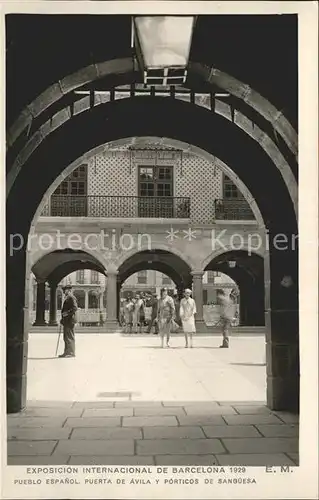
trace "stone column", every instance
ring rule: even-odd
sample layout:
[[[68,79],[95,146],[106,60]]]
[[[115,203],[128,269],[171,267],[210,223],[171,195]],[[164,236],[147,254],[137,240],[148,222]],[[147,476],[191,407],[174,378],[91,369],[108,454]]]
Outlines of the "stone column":
[[[257,278],[255,282],[250,282],[246,287],[244,286],[241,295],[244,304],[245,310],[245,321],[244,325],[249,326],[265,326],[264,297],[264,282]]]
[[[101,291],[99,298],[99,308],[102,312],[103,308],[103,294]]]
[[[240,306],[239,310],[240,318],[240,326],[247,326],[249,325],[247,308],[250,304],[249,299],[250,301],[249,293],[247,289],[246,283],[242,282],[240,284]]]
[[[202,278],[204,273],[202,272],[192,272],[193,280],[193,297],[196,303],[197,312],[196,319],[197,320],[203,320],[203,287]]]
[[[45,280],[40,280],[38,281],[37,282],[37,288],[36,309],[36,319],[34,323],[34,326],[44,326],[46,325],[45,318]]]
[[[106,331],[108,333],[113,332],[118,329],[119,325],[118,326],[117,313],[117,277],[118,271],[111,270],[113,271],[108,271],[107,276],[107,308]]]
[[[16,219],[16,206],[7,228],[7,247],[6,274],[6,357],[7,413],[14,413],[19,412],[25,408],[26,404],[27,370],[28,346],[29,319],[28,314],[28,298],[25,292],[25,282],[30,279],[31,266],[26,264],[26,252],[20,251],[10,254],[10,234],[15,234],[20,232],[18,228],[13,226]],[[27,241],[27,234],[24,234],[25,241]]]
[[[83,290],[85,291],[85,305],[84,307],[86,312],[88,310],[89,306],[89,300],[88,291],[87,289]]]
[[[275,248],[273,243],[275,235],[283,233],[283,231],[271,231],[269,235],[270,246],[269,255],[265,259],[265,273],[266,347],[267,373],[267,404],[272,409],[299,412],[299,333],[298,288],[298,251],[290,248],[292,235],[285,232],[289,242],[287,250]]]
[[[120,320],[120,302],[121,284],[121,280],[120,276],[117,275],[117,289],[116,293],[117,297],[117,318],[119,322]]]
[[[50,300],[49,321],[49,325],[51,326],[55,326],[58,324],[57,321],[57,283],[50,283]]]
[[[195,301],[196,305],[197,313],[195,317],[196,321],[196,328],[197,332],[206,332],[207,328],[203,316],[203,286],[202,279],[204,274],[201,270],[192,272],[193,280],[193,297]]]

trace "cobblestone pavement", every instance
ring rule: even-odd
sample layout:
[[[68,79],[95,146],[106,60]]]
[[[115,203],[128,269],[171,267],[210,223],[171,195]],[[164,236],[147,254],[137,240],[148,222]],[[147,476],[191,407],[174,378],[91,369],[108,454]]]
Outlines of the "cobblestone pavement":
[[[53,335],[34,334],[30,336],[28,375],[28,405],[22,413],[8,416],[8,465],[90,464],[171,465],[294,465],[298,464],[298,416],[287,413],[270,411],[265,405],[265,391],[264,338],[260,336],[232,338],[230,349],[219,349],[220,338],[216,337],[197,337],[193,349],[185,349],[182,336],[173,336],[170,348],[160,349],[158,337],[152,335],[126,337],[118,334],[77,336],[77,357],[73,359],[58,359],[54,357],[57,337]]]

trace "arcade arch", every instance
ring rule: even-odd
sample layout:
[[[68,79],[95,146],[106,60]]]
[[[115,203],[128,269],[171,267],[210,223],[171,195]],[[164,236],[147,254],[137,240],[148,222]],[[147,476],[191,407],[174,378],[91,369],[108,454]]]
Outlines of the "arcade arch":
[[[33,118],[37,117],[49,107],[63,97],[64,95],[98,79],[111,75],[120,74],[125,76],[126,80],[132,79],[133,66],[131,57],[127,59],[119,59],[108,61],[85,67],[48,88],[23,110],[8,132],[7,142],[10,147],[18,138],[24,130],[32,122]],[[208,67],[196,62],[190,62],[190,70],[199,75],[209,84],[213,84],[235,96],[254,109],[259,114],[268,121],[270,121],[276,130],[283,138],[287,145],[294,155],[297,155],[298,143],[296,132],[281,111],[277,110],[270,102],[247,85],[235,78],[213,67]],[[61,91],[62,88],[69,89],[64,92]],[[63,84],[65,79],[68,85]]]
[[[105,275],[105,270],[99,261],[93,255],[83,251],[75,251],[71,249],[64,249],[46,253],[36,259],[31,269],[31,271],[35,277],[37,283],[36,302],[36,316],[34,326],[43,326],[47,324],[45,320],[45,309],[46,283],[49,285],[50,291],[49,325],[57,325],[58,296],[59,292],[58,287],[59,283],[67,276],[75,271],[89,269],[99,272]],[[60,295],[59,302],[62,299]]]
[[[126,258],[118,268],[118,281],[120,286],[131,275],[141,270],[155,270],[167,275],[175,282],[177,289],[181,291],[186,287],[190,286],[191,278],[191,268],[184,257],[182,258],[172,251],[169,251],[158,248],[153,248],[155,249],[137,252]]]
[[[254,253],[250,255],[247,251],[241,250],[230,250],[214,256],[209,262],[206,258],[204,271],[218,271],[227,275],[236,283],[240,291],[240,320],[242,325],[249,326],[265,326],[265,304],[264,293],[265,289],[264,282],[264,259],[260,254]]]
[[[259,145],[269,157],[279,171],[285,183],[294,205],[297,214],[298,192],[297,183],[293,172],[294,168],[289,165],[277,146],[268,135],[264,132],[253,122],[251,122],[237,110],[233,117],[232,107],[224,104],[223,103],[221,112],[216,111],[216,116],[224,118],[231,121],[232,125],[238,127]],[[51,120],[45,124],[29,140],[25,146],[23,147],[11,166],[8,170],[7,185],[7,195],[8,195],[16,177],[23,166],[30,156],[41,143],[51,132]],[[62,119],[60,123],[59,120],[52,129],[53,132],[67,121],[73,118],[74,112],[69,108],[62,110],[67,117]],[[210,112],[210,107],[203,102],[199,104]],[[83,111],[93,111],[90,106],[84,106]],[[103,106],[111,105],[103,103]]]
[[[59,173],[63,171],[70,163],[98,145],[125,137],[152,135],[157,137],[168,136],[195,145],[211,154],[220,157],[238,176],[251,192],[260,210],[267,229],[273,235],[280,233],[293,234],[297,232],[297,223],[293,202],[281,174],[260,146],[227,121],[207,111],[183,102],[168,101],[156,97],[145,100],[137,98],[114,102],[106,107],[100,106],[67,122],[54,134],[50,134],[30,156],[16,178],[7,200],[7,248],[9,249],[10,234],[20,233],[26,240],[32,219],[45,192]],[[266,305],[268,330],[267,339],[268,365],[268,403],[272,408],[283,409],[298,405],[299,384],[298,359],[298,276],[297,253],[288,248],[283,252],[272,246],[269,252],[269,274],[266,278],[266,283],[271,284],[270,302]],[[24,382],[26,374],[22,372],[24,351],[27,343],[27,333],[24,322],[24,308],[16,310],[15,303],[25,304],[25,275],[26,265],[24,252],[16,252],[12,257],[8,256],[7,277],[8,375],[7,379],[10,396],[10,411],[18,410],[25,406]],[[292,276],[293,289],[285,293],[281,285],[283,275]],[[24,187],[30,175],[40,180],[32,186],[26,196]],[[17,203],[23,203],[25,209],[18,220],[15,216]],[[282,355],[291,360],[290,364],[271,362]],[[193,279],[196,283],[203,278],[193,271]],[[258,176],[254,172],[252,165],[258,165]],[[267,193],[268,188],[272,193],[271,201]],[[115,287],[109,292],[116,294],[116,278]],[[72,140],[76,134],[78,141]],[[277,371],[271,371],[275,365]]]

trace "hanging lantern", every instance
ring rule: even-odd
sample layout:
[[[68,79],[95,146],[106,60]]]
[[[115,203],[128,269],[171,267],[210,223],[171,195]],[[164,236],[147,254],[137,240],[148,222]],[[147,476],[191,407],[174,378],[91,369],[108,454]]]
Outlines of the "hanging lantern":
[[[151,85],[180,85],[185,82],[187,75],[187,69],[193,32],[195,21],[195,16],[136,16],[133,18],[134,42],[137,54],[137,58],[144,77],[144,83]]]

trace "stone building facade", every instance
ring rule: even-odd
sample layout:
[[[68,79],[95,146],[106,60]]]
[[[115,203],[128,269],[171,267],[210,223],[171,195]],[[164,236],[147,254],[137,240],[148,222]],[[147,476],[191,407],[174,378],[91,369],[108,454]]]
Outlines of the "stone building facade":
[[[237,235],[241,241],[239,256],[242,249],[247,252],[252,232],[256,240],[263,240],[264,231],[249,200],[239,187],[239,183],[231,180],[225,173],[225,166],[216,157],[208,159],[195,153],[162,146],[151,140],[144,139],[143,143],[133,147],[132,142],[100,147],[72,165],[56,180],[42,204],[40,215],[31,229],[36,236],[29,249],[30,270],[35,274],[29,283],[30,297],[30,321],[36,324],[55,324],[60,304],[60,285],[68,279],[72,282],[81,307],[82,323],[102,323],[110,320],[115,323],[118,316],[120,297],[128,291],[147,289],[158,293],[163,284],[180,293],[182,288],[191,286],[199,304],[199,317],[203,322],[205,306],[216,302],[216,290],[222,287],[228,290],[235,287],[242,288],[235,275],[230,272],[232,238]],[[74,235],[80,240],[80,247],[71,247],[68,238]],[[82,244],[89,239],[97,242],[93,250]],[[60,247],[55,236],[64,232],[64,242]],[[220,255],[224,254],[224,265],[219,258],[217,266],[210,263]],[[100,238],[101,232],[108,234],[108,247],[104,246],[105,240]],[[221,248],[214,248],[213,241],[215,232]],[[50,244],[43,249],[38,242],[44,238]],[[76,279],[79,273],[84,273],[83,284]],[[64,258],[65,273],[58,272]],[[262,257],[264,249],[262,244],[258,251]],[[263,309],[260,291],[259,310]],[[84,261],[90,262],[84,270]],[[250,296],[254,296],[251,283]],[[100,273],[99,278],[90,279]]]

